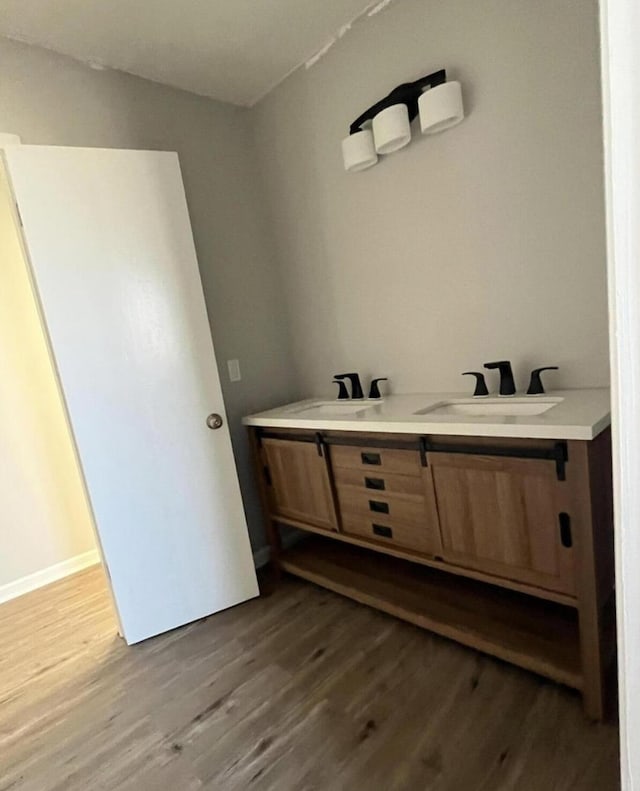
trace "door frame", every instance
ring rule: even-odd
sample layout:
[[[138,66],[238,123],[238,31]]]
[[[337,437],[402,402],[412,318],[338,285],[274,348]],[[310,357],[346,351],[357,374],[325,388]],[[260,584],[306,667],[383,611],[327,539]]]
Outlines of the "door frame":
[[[640,731],[640,284],[640,95],[640,6],[637,0],[600,0],[601,59],[603,103],[604,169],[607,224],[607,263],[608,273],[615,523],[615,550],[616,558],[621,780],[624,791],[640,790],[640,753],[637,748]]]

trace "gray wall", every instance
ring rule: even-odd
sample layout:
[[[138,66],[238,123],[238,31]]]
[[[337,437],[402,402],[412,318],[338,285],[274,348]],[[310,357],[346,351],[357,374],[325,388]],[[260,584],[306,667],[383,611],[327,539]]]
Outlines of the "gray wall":
[[[287,330],[282,310],[281,286],[265,215],[255,189],[255,166],[248,111],[111,71],[95,71],[69,59],[38,49],[0,39],[0,131],[20,133],[25,143],[174,150],[179,153],[233,441],[254,549],[264,545],[261,519],[249,462],[245,433],[239,422],[243,415],[290,400],[296,395]],[[225,360],[239,357],[244,378],[238,383],[229,383]]]
[[[397,0],[383,12],[358,24],[311,69],[296,72],[252,111],[266,194],[283,271],[296,362],[305,395],[331,392],[331,374],[341,369],[391,377],[397,393],[471,388],[458,374],[491,359],[512,358],[523,385],[528,366],[558,363],[563,371],[548,380],[561,387],[595,386],[608,384],[604,215],[602,173],[599,59],[596,0]],[[355,116],[398,84],[442,67],[462,82],[468,118],[461,125],[438,136],[422,138],[416,121],[412,144],[361,174],[344,173],[339,144]]]

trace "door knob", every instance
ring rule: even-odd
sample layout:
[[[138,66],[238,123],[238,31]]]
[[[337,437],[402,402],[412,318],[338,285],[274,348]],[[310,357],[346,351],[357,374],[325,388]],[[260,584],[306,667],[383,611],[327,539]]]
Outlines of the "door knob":
[[[221,416],[216,413],[212,413],[207,417],[206,421],[207,427],[213,430],[218,429],[223,426],[223,420]]]

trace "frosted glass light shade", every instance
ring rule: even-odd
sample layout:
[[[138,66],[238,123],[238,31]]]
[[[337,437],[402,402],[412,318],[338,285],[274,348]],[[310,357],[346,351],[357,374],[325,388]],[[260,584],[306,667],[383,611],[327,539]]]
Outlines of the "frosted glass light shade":
[[[462,99],[461,84],[456,81],[443,83],[422,93],[418,100],[421,128],[423,134],[434,134],[445,130],[461,122],[464,118],[464,112]]]
[[[375,148],[373,135],[370,129],[366,129],[354,133],[350,135],[342,141],[342,151],[345,170],[349,172],[357,172],[377,164],[378,158]]]
[[[10,145],[21,145],[21,139],[19,135],[11,133],[6,133],[0,132],[0,149]]]
[[[407,145],[411,138],[411,133],[408,109],[405,104],[397,104],[386,108],[380,112],[373,118],[372,126],[376,152],[380,154],[388,154],[394,152]]]

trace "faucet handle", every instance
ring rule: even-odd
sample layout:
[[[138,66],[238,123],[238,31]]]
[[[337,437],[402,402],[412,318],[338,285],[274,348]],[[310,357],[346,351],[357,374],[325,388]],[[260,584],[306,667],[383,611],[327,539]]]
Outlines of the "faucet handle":
[[[389,380],[385,377],[380,378],[376,378],[372,380],[370,386],[369,399],[378,399],[382,397],[379,388],[378,383],[384,381]]]
[[[544,387],[541,378],[541,372],[549,370],[558,370],[558,366],[546,366],[537,368],[532,371],[529,386],[527,390],[527,395],[541,395],[545,393]]]
[[[468,371],[470,372],[465,372],[461,375],[471,375],[476,377],[476,384],[474,392],[472,397],[484,397],[489,395],[484,374],[482,372]]]
[[[350,398],[346,384],[343,380],[337,379],[333,379],[333,382],[338,385],[339,389],[338,396],[337,395],[338,400],[347,400]]]

